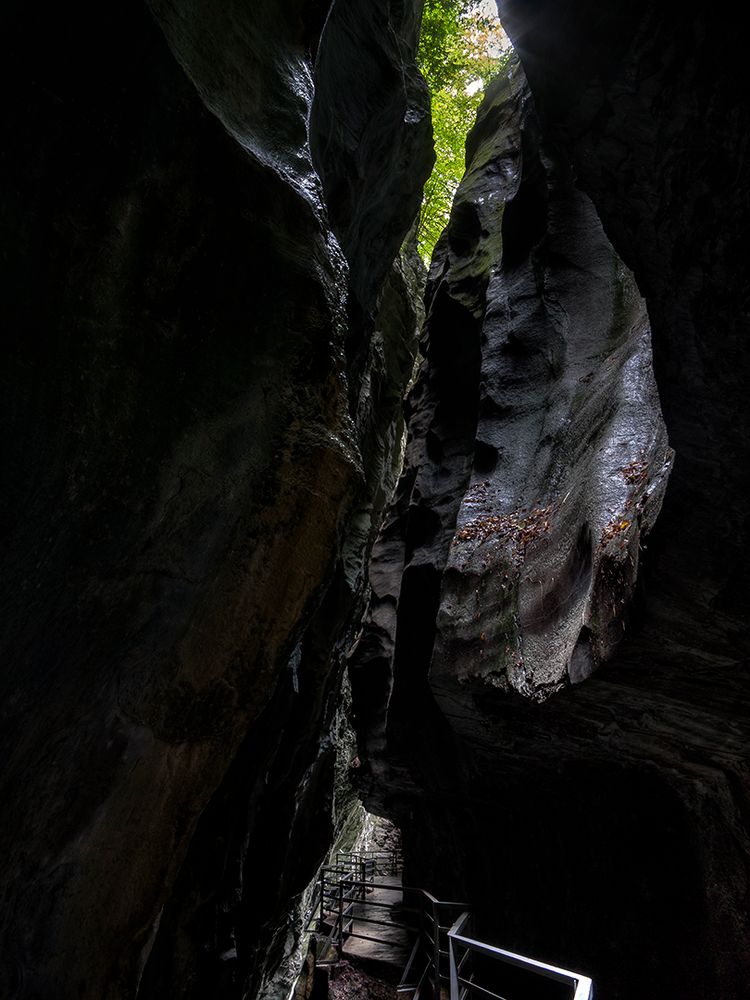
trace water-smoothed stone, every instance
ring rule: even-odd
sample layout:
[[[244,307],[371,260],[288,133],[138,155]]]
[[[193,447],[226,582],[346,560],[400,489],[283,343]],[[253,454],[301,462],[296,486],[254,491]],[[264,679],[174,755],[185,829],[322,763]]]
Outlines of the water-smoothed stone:
[[[373,557],[370,625],[354,661],[355,688],[373,657],[396,682],[410,686],[420,677],[440,706],[453,716],[457,703],[467,707],[483,684],[537,701],[587,677],[611,656],[623,634],[638,570],[641,541],[658,514],[672,461],[652,372],[648,316],[631,274],[612,250],[589,198],[576,189],[570,169],[544,149],[524,78],[516,63],[509,77],[492,86],[468,143],[469,165],[430,271],[423,366],[410,399],[409,444],[399,493]]]
[[[2,798],[9,821],[3,828],[1,994],[20,997],[243,996],[254,993],[284,952],[288,911],[324,856],[337,821],[332,799],[337,773],[348,768],[347,742],[336,743],[341,665],[365,582],[363,565],[401,455],[401,394],[411,372],[417,320],[410,283],[419,280],[407,258],[393,263],[409,230],[430,161],[427,99],[414,70],[415,14],[378,5],[389,74],[413,76],[409,122],[393,102],[382,110],[372,141],[412,151],[412,170],[398,174],[402,199],[383,200],[396,166],[382,163],[357,196],[363,218],[376,202],[385,230],[366,233],[378,270],[369,287],[367,323],[350,314],[352,264],[361,253],[356,232],[345,243],[311,151],[316,88],[334,93],[320,4],[162,2],[108,7],[105,27],[95,6],[25,8],[13,2],[2,14],[10,90],[19,96],[2,111],[7,152],[2,157],[7,350],[3,376],[4,493]],[[341,127],[351,107],[375,105],[380,80],[362,73],[351,78]],[[361,37],[336,41],[339,65],[362,66]]]
[[[747,697],[726,657],[725,640],[712,644],[718,620],[697,640],[694,622],[678,648],[679,621],[689,612],[668,580],[676,563],[662,563],[669,550],[657,516],[670,494],[673,455],[660,410],[651,357],[652,320],[632,274],[613,249],[582,179],[604,167],[607,155],[592,141],[577,161],[561,139],[576,133],[547,127],[556,95],[549,74],[540,116],[518,68],[510,80],[492,86],[467,144],[468,168],[429,274],[422,371],[409,399],[409,435],[405,471],[372,558],[370,616],[351,666],[363,766],[361,787],[373,807],[389,811],[403,829],[408,881],[472,903],[481,933],[505,947],[588,972],[609,997],[741,995],[747,958],[743,791],[748,733]],[[621,199],[619,221],[602,215],[613,234],[637,212]],[[703,407],[698,391],[670,403],[683,411]],[[701,576],[682,579],[700,604],[706,594]],[[622,249],[640,277],[641,258],[625,243]],[[687,520],[678,545],[685,552],[694,542]],[[636,143],[627,120],[620,118],[621,142]],[[589,64],[567,65],[574,83]]]

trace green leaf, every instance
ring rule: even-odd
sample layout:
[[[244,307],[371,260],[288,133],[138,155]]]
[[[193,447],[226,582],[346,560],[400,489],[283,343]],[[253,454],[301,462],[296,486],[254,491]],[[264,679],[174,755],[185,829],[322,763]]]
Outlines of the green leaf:
[[[465,169],[465,138],[473,123],[485,89],[491,78],[503,68],[510,54],[510,45],[497,19],[487,14],[487,3],[480,0],[425,0],[417,60],[431,92],[433,129],[436,161],[433,173],[426,183],[417,234],[418,248],[424,260],[429,263],[433,250],[448,220],[454,195]]]

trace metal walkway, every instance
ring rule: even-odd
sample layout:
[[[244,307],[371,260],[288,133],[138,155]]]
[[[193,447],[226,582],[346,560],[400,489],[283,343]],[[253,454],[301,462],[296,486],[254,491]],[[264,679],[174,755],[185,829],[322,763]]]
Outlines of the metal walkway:
[[[400,855],[394,852],[371,852],[363,854],[338,854],[335,864],[322,867],[311,914],[311,927],[315,929],[318,966],[335,966],[345,957],[356,961],[404,968],[397,991],[409,1000],[593,1000],[593,986],[590,978],[501,949],[472,937],[470,909],[463,903],[438,900],[423,889],[402,887]]]
[[[343,945],[343,956],[370,965],[395,966],[402,970],[408,961],[414,941],[414,930],[401,919],[394,919],[394,912],[401,914],[402,884],[400,875],[378,876],[366,891],[364,899],[354,903],[351,909],[351,929]]]

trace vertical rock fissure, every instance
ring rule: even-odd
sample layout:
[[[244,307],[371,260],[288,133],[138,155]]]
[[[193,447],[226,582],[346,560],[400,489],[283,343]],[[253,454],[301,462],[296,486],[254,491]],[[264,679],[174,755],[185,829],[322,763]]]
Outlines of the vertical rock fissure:
[[[372,594],[362,638],[349,663],[363,766],[358,773],[366,803],[393,816],[402,828],[411,880],[471,899],[487,933],[499,933],[508,912],[527,912],[528,922],[505,931],[508,946],[550,954],[563,965],[606,968],[606,942],[587,919],[588,947],[554,930],[553,916],[534,922],[522,890],[527,883],[537,906],[545,906],[542,887],[558,880],[557,859],[544,854],[544,802],[563,802],[591,757],[599,762],[580,792],[589,809],[620,764],[600,749],[586,719],[575,719],[580,692],[613,656],[626,634],[643,543],[660,510],[672,462],[653,374],[649,316],[634,279],[608,242],[591,200],[579,190],[564,151],[544,137],[521,68],[513,62],[509,78],[491,86],[467,143],[468,169],[435,254],[428,284],[423,366],[408,401],[409,421],[405,470],[371,564]],[[571,860],[570,878],[593,907],[596,891],[568,828],[556,831]],[[703,918],[692,878],[684,887],[696,926]],[[493,870],[493,857],[522,850],[511,877],[505,864]],[[686,848],[668,877],[682,878],[693,856]],[[537,799],[523,785],[530,767],[541,790]],[[647,782],[637,763],[627,781],[645,790]],[[495,891],[506,901],[501,913],[485,905]]]

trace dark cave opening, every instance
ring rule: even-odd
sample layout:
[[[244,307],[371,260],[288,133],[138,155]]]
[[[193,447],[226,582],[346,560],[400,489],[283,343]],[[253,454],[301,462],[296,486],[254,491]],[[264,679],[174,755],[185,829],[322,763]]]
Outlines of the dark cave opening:
[[[697,995],[711,979],[711,962],[701,961],[697,945],[706,933],[706,913],[702,893],[701,848],[678,794],[653,775],[626,769],[570,763],[556,774],[538,778],[531,787],[500,785],[497,806],[474,821],[478,827],[495,830],[493,853],[476,872],[471,894],[476,901],[477,924],[490,940],[504,940],[505,947],[523,954],[542,955],[554,964],[595,974],[596,994],[624,999],[646,989],[650,995]],[[497,859],[512,859],[512,865],[499,865]]]

